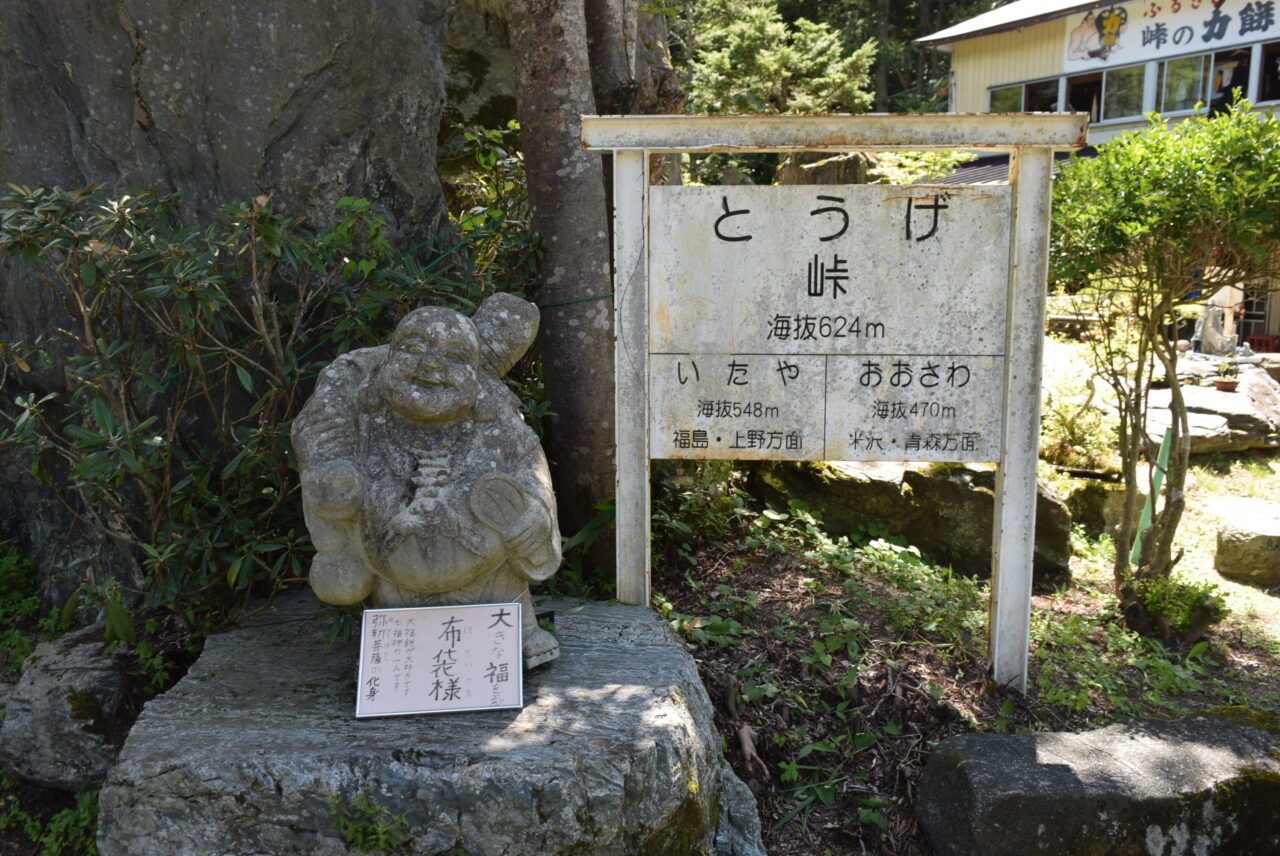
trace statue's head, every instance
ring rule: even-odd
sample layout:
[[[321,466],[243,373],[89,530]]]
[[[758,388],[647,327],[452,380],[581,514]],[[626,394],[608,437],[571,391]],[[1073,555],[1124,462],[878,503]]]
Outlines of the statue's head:
[[[399,415],[414,422],[436,425],[455,421],[468,415],[474,406],[479,392],[479,366],[480,344],[475,325],[467,318],[449,309],[438,307],[426,307],[411,312],[398,325],[391,341],[386,361],[378,375],[382,395],[388,406]]]

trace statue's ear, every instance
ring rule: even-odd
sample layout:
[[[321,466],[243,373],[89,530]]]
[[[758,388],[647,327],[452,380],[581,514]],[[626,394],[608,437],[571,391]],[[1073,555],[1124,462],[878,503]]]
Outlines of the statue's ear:
[[[510,370],[530,346],[536,336],[539,323],[539,311],[535,305],[509,293],[495,293],[483,302],[472,318],[480,338],[480,358],[482,363],[500,377]]]

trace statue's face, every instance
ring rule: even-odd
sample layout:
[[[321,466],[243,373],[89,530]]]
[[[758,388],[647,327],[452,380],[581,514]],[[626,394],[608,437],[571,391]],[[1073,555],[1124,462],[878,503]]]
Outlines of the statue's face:
[[[433,307],[414,311],[401,322],[393,336],[387,360],[381,371],[380,379],[383,396],[392,410],[409,420],[429,424],[443,424],[466,416],[474,405],[478,392],[478,340],[473,324],[451,310]]]

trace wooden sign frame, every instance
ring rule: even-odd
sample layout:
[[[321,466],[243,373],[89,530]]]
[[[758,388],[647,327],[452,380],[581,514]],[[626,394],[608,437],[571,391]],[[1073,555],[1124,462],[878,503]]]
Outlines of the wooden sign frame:
[[[582,137],[584,150],[613,154],[615,336],[617,473],[616,514],[618,599],[625,603],[648,605],[650,598],[649,420],[634,418],[638,401],[648,413],[648,242],[649,155],[670,153],[764,152],[961,149],[1007,151],[1013,202],[1002,401],[1003,416],[996,486],[989,638],[992,675],[996,681],[1026,691],[1039,431],[1039,410],[1053,161],[1054,152],[1087,146],[1087,116],[1080,114],[870,114],[851,116],[583,116]]]

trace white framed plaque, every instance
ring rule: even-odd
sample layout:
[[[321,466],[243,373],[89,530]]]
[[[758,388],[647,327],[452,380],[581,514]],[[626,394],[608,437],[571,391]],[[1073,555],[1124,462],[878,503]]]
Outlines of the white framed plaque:
[[[651,458],[806,460],[989,461],[1000,459],[1012,202],[1010,186],[805,186],[657,186],[649,188],[649,433]]]
[[[361,718],[523,707],[522,611],[519,603],[368,609],[363,614],[355,716]]]

